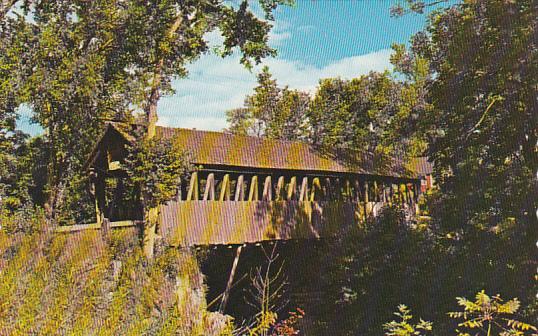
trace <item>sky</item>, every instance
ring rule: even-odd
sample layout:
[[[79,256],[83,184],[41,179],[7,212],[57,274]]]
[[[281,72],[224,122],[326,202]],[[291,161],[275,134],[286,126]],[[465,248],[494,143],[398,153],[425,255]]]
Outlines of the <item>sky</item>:
[[[373,71],[383,71],[391,68],[389,60],[391,43],[407,43],[412,35],[424,26],[426,18],[422,15],[410,14],[400,18],[390,18],[390,8],[397,1],[369,0],[297,0],[294,6],[282,6],[276,9],[274,26],[270,34],[269,44],[278,50],[277,57],[265,59],[262,64],[251,71],[244,68],[239,62],[240,55],[235,54],[224,59],[214,54],[203,55],[199,60],[188,66],[189,77],[173,80],[173,87],[177,93],[161,98],[158,107],[159,125],[210,130],[221,130],[226,127],[225,111],[242,106],[245,96],[251,93],[256,84],[256,73],[266,64],[279,84],[306,91],[313,92],[321,78],[335,77],[352,78]],[[39,126],[29,124],[30,109],[21,109],[20,128],[32,134],[39,133]],[[212,44],[218,44],[221,38],[216,32],[208,36]]]

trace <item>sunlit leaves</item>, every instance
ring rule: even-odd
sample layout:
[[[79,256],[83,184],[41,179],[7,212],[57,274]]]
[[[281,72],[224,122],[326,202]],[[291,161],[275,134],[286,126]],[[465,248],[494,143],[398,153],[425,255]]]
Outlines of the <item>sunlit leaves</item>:
[[[457,298],[458,305],[463,308],[463,311],[449,312],[448,316],[455,319],[464,320],[457,325],[467,329],[478,329],[484,333],[479,335],[493,335],[498,333],[500,335],[532,335],[524,333],[529,330],[534,335],[538,330],[535,326],[511,318],[519,311],[520,303],[517,298],[504,302],[499,295],[491,297],[486,294],[484,290],[477,293],[474,301],[461,297]],[[458,330],[459,335],[467,335]]]
[[[398,312],[393,313],[399,318],[399,321],[392,321],[384,324],[383,327],[386,336],[404,336],[423,335],[427,335],[427,333],[433,329],[433,323],[419,319],[419,323],[414,323],[411,321],[413,317],[410,310],[406,305],[400,304],[398,307]]]
[[[186,178],[192,169],[189,159],[188,152],[175,147],[171,140],[153,138],[147,140],[143,134],[139,134],[136,141],[129,146],[128,151],[128,155],[125,161],[125,168],[131,183],[140,188],[143,204],[146,209],[152,208],[169,200],[176,194],[182,178]]]

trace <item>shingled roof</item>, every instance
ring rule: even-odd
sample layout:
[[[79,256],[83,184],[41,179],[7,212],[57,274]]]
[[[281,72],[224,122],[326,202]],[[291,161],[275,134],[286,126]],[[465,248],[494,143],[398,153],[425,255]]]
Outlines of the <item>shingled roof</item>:
[[[317,149],[306,143],[269,139],[250,136],[235,135],[227,133],[189,129],[164,127],[157,126],[155,136],[167,139],[172,139],[176,145],[189,151],[192,156],[193,163],[203,165],[215,165],[269,169],[315,171],[368,174],[386,176],[415,178],[415,174],[402,168],[401,160],[392,160],[389,165],[377,163],[369,156],[363,153],[360,160],[357,155],[351,160],[344,161],[335,159],[339,156],[334,153]]]
[[[421,177],[432,174],[433,172],[433,164],[429,161],[427,157],[415,157],[410,160],[409,165],[409,169],[413,171],[414,173],[420,177]]]

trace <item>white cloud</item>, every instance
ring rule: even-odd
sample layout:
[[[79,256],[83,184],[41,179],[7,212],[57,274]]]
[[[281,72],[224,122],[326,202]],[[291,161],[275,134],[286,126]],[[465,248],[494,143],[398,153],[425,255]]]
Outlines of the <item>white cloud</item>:
[[[271,31],[269,34],[269,44],[272,46],[276,46],[280,45],[286,40],[290,39],[292,35],[289,31],[275,32]]]
[[[241,107],[246,95],[251,93],[256,83],[256,78],[255,74],[262,66],[257,67],[252,73],[239,64],[239,56],[235,55],[223,59],[215,55],[206,55],[189,67],[190,73],[188,78],[174,81],[173,85],[176,90],[176,94],[162,99],[159,104],[159,124],[168,126],[214,130],[219,130],[226,127],[225,111],[234,108]],[[333,77],[352,78],[365,74],[371,71],[382,71],[392,68],[389,61],[391,50],[385,49],[368,54],[349,57],[338,60],[323,67],[318,67],[296,61],[277,59],[268,59],[263,63],[269,66],[271,72],[281,85],[287,85],[291,88],[309,91],[314,91],[320,79]]]
[[[227,124],[225,119],[221,118],[205,117],[201,118],[191,117],[182,118],[180,126],[184,128],[191,128],[207,130],[219,131],[226,128]],[[157,125],[162,126],[177,126],[172,124],[170,119],[166,117],[160,117]]]

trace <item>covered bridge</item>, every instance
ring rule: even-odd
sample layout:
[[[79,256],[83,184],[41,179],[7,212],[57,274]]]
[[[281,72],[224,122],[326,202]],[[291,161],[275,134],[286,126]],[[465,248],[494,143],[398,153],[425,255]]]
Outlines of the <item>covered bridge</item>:
[[[189,151],[196,168],[188,181],[181,181],[175,198],[157,209],[155,234],[170,244],[185,246],[213,244],[240,244],[279,239],[300,239],[317,238],[334,234],[344,227],[357,224],[368,216],[375,216],[382,203],[402,203],[412,212],[420,190],[420,179],[399,160],[380,160],[360,152],[336,153],[331,150],[316,148],[304,143],[268,139],[215,132],[156,126],[155,136],[171,139],[177,147]],[[138,200],[127,198],[124,188],[125,173],[122,168],[128,143],[134,140],[124,124],[109,123],[94,150],[88,163],[96,200],[97,226],[108,225],[112,227],[136,225],[142,216]]]

